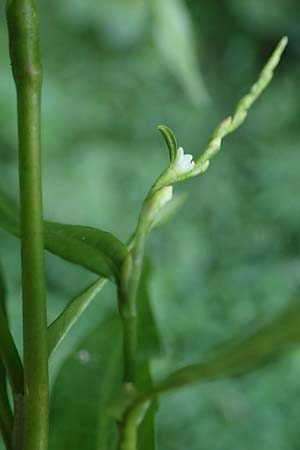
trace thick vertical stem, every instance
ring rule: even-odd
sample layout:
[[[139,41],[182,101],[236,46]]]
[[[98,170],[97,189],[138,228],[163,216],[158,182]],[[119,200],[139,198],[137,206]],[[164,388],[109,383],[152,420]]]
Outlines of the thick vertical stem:
[[[21,220],[21,242],[23,310],[24,370],[25,395],[24,402],[24,435],[23,450],[46,450],[48,445],[48,363],[44,256],[42,210],[40,114],[42,73],[39,49],[39,28],[35,0],[7,0],[7,19],[8,23],[10,52],[12,67],[17,93],[19,154],[20,194]]]

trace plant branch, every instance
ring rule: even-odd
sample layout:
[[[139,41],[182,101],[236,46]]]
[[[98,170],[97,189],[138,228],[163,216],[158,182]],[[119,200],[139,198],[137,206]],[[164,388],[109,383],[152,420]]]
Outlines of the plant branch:
[[[24,372],[25,389],[24,408],[24,439],[23,450],[46,450],[48,445],[48,361],[45,278],[42,209],[41,164],[41,123],[40,118],[42,74],[41,60],[39,50],[39,26],[35,0],[7,0],[7,14],[10,54],[17,95],[19,151],[20,200],[21,214],[21,245],[23,316]]]

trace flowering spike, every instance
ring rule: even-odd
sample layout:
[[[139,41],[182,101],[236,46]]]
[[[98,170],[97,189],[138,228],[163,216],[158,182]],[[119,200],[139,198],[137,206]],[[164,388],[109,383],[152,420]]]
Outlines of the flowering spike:
[[[261,71],[258,79],[252,86],[248,94],[245,95],[238,103],[235,109],[233,116],[226,119],[216,128],[207,146],[196,162],[196,167],[193,172],[196,174],[198,169],[207,161],[211,159],[220,150],[222,141],[224,137],[237,129],[245,120],[249,110],[252,105],[268,85],[273,77],[274,71],[278,64],[288,41],[287,37],[283,37],[278,44],[267,62]]]
[[[252,86],[248,94],[245,95],[238,103],[234,113],[232,123],[229,131],[227,134],[233,131],[241,125],[244,121],[247,116],[248,111],[252,105],[268,85],[272,79],[274,74],[275,69],[279,63],[282,54],[288,42],[288,39],[285,35],[280,41],[273,52],[271,56],[261,71],[258,79]]]

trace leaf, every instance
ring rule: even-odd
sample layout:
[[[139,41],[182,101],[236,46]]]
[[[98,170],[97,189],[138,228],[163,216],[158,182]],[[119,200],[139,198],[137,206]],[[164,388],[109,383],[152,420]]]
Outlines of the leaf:
[[[54,386],[51,404],[50,427],[55,433],[50,434],[50,448],[57,450],[65,450],[65,448],[92,450],[110,450],[114,449],[117,431],[112,417],[107,414],[108,403],[113,395],[117,392],[121,385],[121,353],[122,349],[121,326],[119,319],[115,316],[99,326],[83,340],[76,350],[72,353],[63,366],[57,378]],[[64,413],[67,404],[68,414]]]
[[[13,417],[10,406],[8,398],[6,382],[6,373],[4,364],[0,356],[0,431],[4,442],[8,449],[11,444],[11,440],[13,423]],[[3,275],[0,269],[0,307],[2,314],[6,315],[6,307],[5,303],[6,295],[6,288]]]
[[[59,345],[81,315],[104,286],[107,281],[106,279],[100,278],[72,300],[69,303],[59,316],[48,326],[48,343],[49,359],[53,355]]]
[[[76,225],[70,225],[44,221],[44,230],[45,248],[50,252],[72,263],[80,265],[106,278],[117,278],[118,276],[120,267],[127,254],[127,247],[118,239],[110,233],[92,227]],[[19,214],[18,210],[11,200],[0,190],[0,228],[17,237],[20,237],[19,224]]]
[[[160,383],[154,388],[153,393],[160,393],[202,381],[206,381],[220,378],[238,376],[245,374],[278,357],[287,352],[300,343],[300,302],[293,301],[284,309],[280,315],[254,333],[243,339],[234,340],[235,343],[224,344],[223,348],[220,348],[217,354],[200,363],[190,365],[176,371]]]
[[[152,274],[152,268],[150,260],[146,255],[144,262],[138,294],[138,341],[139,345],[138,352],[139,358],[138,363],[141,367],[150,360],[153,356],[157,356],[161,351],[161,343],[160,336],[158,331],[154,313],[152,308],[149,288],[149,284]]]
[[[138,449],[149,450],[157,450],[156,425],[155,417],[158,410],[158,401],[155,397],[152,401],[138,430]],[[143,389],[152,389],[152,378],[151,374],[150,365],[147,363],[144,367],[139,369],[139,379],[138,381],[140,386],[143,386]]]
[[[169,156],[170,162],[174,161],[176,157],[178,147],[176,138],[174,134],[171,129],[164,125],[160,125],[159,124],[158,129],[160,131],[169,151]]]
[[[73,450],[83,449],[88,450],[115,450],[116,446],[117,431],[114,418],[111,413],[111,401],[121,392],[122,356],[122,326],[119,317],[116,315],[101,325],[86,337],[65,362],[60,371],[54,385],[51,407],[51,429],[56,430],[50,437],[50,448],[57,450],[63,450],[71,445]],[[160,350],[159,337],[149,301],[149,294],[145,284],[147,284],[151,273],[148,264],[143,272],[142,283],[139,293],[140,307],[139,311],[140,315],[138,335],[140,344],[141,355],[139,359],[137,374],[138,381],[143,384],[143,389],[149,389],[151,385],[150,371],[147,358]],[[146,438],[145,450],[155,450],[155,428],[154,417],[158,406],[154,402],[148,410],[139,428],[139,438],[144,442]],[[68,414],[65,414],[65,405],[68,405]]]
[[[120,241],[110,233],[95,228],[84,226],[63,224],[51,222],[44,222],[45,248],[52,253],[59,256],[68,261],[82,266],[106,278],[118,277],[120,267],[127,254],[127,247]]]
[[[6,288],[3,274],[0,269],[0,359],[3,364],[5,368],[6,373],[9,380],[12,388],[14,392],[21,393],[23,392],[23,366],[17,349],[13,338],[10,331],[6,311]]]
[[[173,194],[171,201],[167,202],[164,206],[159,212],[152,223],[150,230],[155,229],[163,225],[173,218],[173,217],[183,205],[187,197],[188,196],[184,193],[179,193],[181,194]]]
[[[164,61],[166,62],[176,78],[183,86],[192,102],[197,106],[207,101],[208,96],[198,65],[198,58],[193,27],[189,13],[183,0],[152,0],[150,4],[152,8],[153,16],[153,33],[156,43]]]
[[[18,235],[19,231],[19,212],[14,204],[2,190],[0,190],[0,227],[11,234]]]
[[[13,391],[17,393],[23,393],[24,386],[23,381],[23,367],[18,351],[16,347],[12,336],[10,332],[7,319],[3,308],[0,308],[0,358],[4,365],[6,370],[7,376],[9,380]]]
[[[138,339],[139,345],[138,351],[139,355],[137,381],[138,385],[141,390],[147,390],[152,388],[152,379],[149,361],[161,352],[161,345],[160,338],[154,314],[152,309],[149,290],[149,284],[152,274],[152,270],[151,263],[148,257],[145,257],[141,278],[138,297],[139,313]],[[158,404],[156,399],[154,399],[147,411],[138,430],[138,448],[145,450],[156,450],[156,427],[155,418],[158,408]]]

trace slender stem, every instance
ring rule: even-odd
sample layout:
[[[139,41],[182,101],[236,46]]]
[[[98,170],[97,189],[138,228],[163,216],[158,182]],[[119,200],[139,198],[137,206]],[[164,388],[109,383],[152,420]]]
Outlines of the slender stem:
[[[145,244],[147,232],[147,227],[145,226],[143,214],[147,200],[146,199],[142,209],[136,230],[132,241],[129,245],[129,255],[124,268],[121,287],[119,294],[120,311],[123,327],[123,382],[135,385],[136,379],[137,339],[137,327],[138,323],[137,310],[137,306],[138,292],[143,265]],[[130,412],[124,415],[119,425],[119,450],[137,450],[137,436],[138,424],[134,413]]]
[[[124,375],[123,375],[125,383],[135,383],[135,373],[137,346],[137,297],[143,262],[146,235],[138,224],[134,239],[130,245],[129,262],[129,273],[125,275],[125,280],[123,280],[124,287],[122,291],[120,302],[121,308],[120,307],[123,326]]]
[[[7,0],[7,15],[10,52],[12,67],[17,93],[19,150],[20,196],[21,218],[21,248],[23,307],[24,380],[25,384],[24,413],[24,437],[23,450],[46,450],[48,445],[48,362],[45,279],[42,210],[40,115],[42,71],[39,49],[39,26],[35,0]]]
[[[121,283],[119,287],[119,305],[123,328],[123,379],[124,383],[130,383],[134,387],[136,379],[137,341],[137,325],[138,321],[137,312],[137,307],[138,293],[142,271],[146,238],[158,213],[163,206],[170,198],[170,192],[169,187],[160,190],[157,181],[150,190],[144,202],[142,207],[133,239],[129,245],[129,253],[122,270]],[[120,424],[120,449],[125,450],[136,450],[138,421],[134,419],[137,408],[130,412],[130,414],[124,414]]]
[[[150,401],[145,398],[145,400],[142,396],[128,408],[124,415],[124,418],[121,424],[120,429],[120,437],[119,446],[118,450],[137,450],[138,442],[138,427],[142,420],[147,410],[150,405]]]
[[[137,448],[137,431],[138,427],[136,422],[133,417],[133,419],[132,419],[130,414],[125,415],[125,416],[120,428],[120,434],[119,449],[117,450],[136,450]]]

